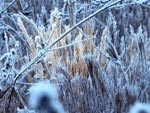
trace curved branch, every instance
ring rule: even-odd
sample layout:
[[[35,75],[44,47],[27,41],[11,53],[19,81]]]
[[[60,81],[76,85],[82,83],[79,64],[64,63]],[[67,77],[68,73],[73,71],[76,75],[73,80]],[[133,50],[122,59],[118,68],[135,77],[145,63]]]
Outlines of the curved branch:
[[[16,76],[14,80],[14,86],[18,78],[20,78],[21,74],[24,72],[36,62],[48,52],[51,47],[52,47],[58,42],[62,39],[73,30],[80,25],[93,17],[99,13],[100,13],[105,10],[109,8],[122,1],[123,0],[117,0],[113,2],[111,1],[104,6],[100,9],[95,12],[78,23],[69,29],[69,30],[64,33],[49,46],[43,49],[40,54],[39,54],[31,60],[28,64],[23,67],[25,68],[22,68],[18,74]]]

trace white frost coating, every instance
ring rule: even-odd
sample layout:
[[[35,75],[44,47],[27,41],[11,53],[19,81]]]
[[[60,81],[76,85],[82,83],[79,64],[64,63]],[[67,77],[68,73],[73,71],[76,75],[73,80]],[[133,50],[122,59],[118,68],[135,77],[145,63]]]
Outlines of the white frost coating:
[[[135,3],[140,4],[141,4],[148,1],[149,0],[134,0]]]
[[[130,109],[129,113],[142,113],[140,111],[146,111],[144,113],[150,113],[150,104],[147,103],[140,103],[140,102],[137,102]],[[143,112],[142,112],[143,113]]]
[[[68,113],[64,111],[64,109],[62,105],[59,101],[56,101],[52,103],[52,107],[56,109],[57,113]]]
[[[44,96],[46,95],[48,98],[49,96],[49,106],[51,106],[53,110],[54,109],[56,112],[57,113],[67,113],[64,110],[63,106],[60,102],[58,98],[57,88],[48,82],[39,82],[41,83],[36,83],[31,86],[31,88],[29,88],[29,92],[30,94],[29,99],[29,103],[30,107],[36,110],[39,106],[40,105],[39,103],[43,95]],[[49,113],[49,107],[47,108],[43,108]]]
[[[41,83],[37,83],[33,84],[29,90],[30,95],[29,100],[29,105],[34,109],[37,107],[39,100],[43,94],[45,94],[50,97],[51,100],[53,101],[58,99],[58,96],[56,88],[52,85],[50,83],[40,82]]]

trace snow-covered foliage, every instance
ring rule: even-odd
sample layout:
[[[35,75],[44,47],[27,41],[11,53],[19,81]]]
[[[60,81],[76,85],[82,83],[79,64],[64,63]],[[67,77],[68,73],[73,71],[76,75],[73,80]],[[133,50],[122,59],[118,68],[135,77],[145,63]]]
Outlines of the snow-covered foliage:
[[[26,108],[24,109],[17,108],[17,113],[37,113],[33,110],[30,110]]]
[[[44,95],[48,97],[50,99],[49,102],[50,100],[54,101],[58,99],[58,95],[55,87],[53,86],[49,83],[43,83],[45,82],[41,83],[43,82],[40,83],[36,83],[31,86],[29,90],[30,97],[29,98],[29,103],[31,107],[35,109],[38,105],[37,104],[41,103],[39,102],[40,98]]]
[[[149,85],[150,77],[150,26],[150,15],[149,0],[73,0],[0,0],[0,82],[0,113],[35,113],[59,110],[58,112],[62,113],[63,109],[70,113],[127,113],[130,107],[137,101],[146,102],[150,102],[150,89]],[[48,81],[48,83],[40,82],[46,80]],[[51,85],[57,86],[57,90]],[[115,4],[111,6],[114,2]]]
[[[150,113],[150,104],[146,103],[144,103],[136,102],[130,109],[129,113]]]
[[[58,96],[57,90],[56,87],[55,87],[47,81],[47,82],[34,83],[29,89],[29,97],[28,102],[31,108],[36,110],[39,111],[46,113],[54,113],[52,112],[61,113],[65,113],[62,105],[59,101]]]

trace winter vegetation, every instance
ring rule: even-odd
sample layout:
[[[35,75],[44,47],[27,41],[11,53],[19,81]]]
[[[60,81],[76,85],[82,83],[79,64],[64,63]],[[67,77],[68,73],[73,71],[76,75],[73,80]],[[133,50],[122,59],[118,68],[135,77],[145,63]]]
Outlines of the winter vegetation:
[[[137,102],[130,108],[130,112],[128,113],[149,113],[150,111],[150,104]]]
[[[0,113],[150,113],[150,87],[150,4],[149,0],[0,0]]]
[[[29,96],[30,94],[28,102],[32,109],[36,110],[38,113],[40,110],[40,113],[65,113],[64,109],[63,108],[63,107],[59,101],[58,96],[57,90],[56,87],[55,87],[47,81],[48,82],[34,83],[29,89]]]

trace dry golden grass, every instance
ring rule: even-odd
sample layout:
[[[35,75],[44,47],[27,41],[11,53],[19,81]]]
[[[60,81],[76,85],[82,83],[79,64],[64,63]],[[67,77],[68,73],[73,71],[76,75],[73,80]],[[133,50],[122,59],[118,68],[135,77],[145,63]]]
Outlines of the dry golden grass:
[[[71,62],[70,66],[71,64],[70,68],[70,72],[72,76],[76,76],[74,75],[77,74],[79,71],[79,65],[76,59],[75,59]]]
[[[27,31],[20,17],[18,17],[17,21],[19,26],[23,33],[25,37],[26,38],[29,45],[31,51],[33,55],[34,56],[35,56],[36,50],[31,36],[29,36]]]

